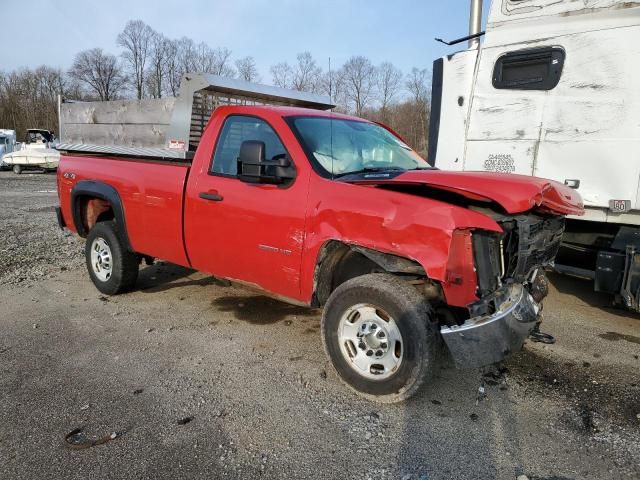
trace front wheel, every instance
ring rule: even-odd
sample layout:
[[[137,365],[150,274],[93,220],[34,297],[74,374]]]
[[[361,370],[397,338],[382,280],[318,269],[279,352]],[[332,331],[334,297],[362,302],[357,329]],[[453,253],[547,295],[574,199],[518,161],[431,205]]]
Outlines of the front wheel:
[[[326,353],[343,382],[353,390],[371,400],[383,403],[401,402],[416,393],[435,368],[435,361],[438,342],[432,311],[425,299],[414,287],[390,274],[370,274],[354,278],[342,284],[329,297],[322,316],[322,338]]]
[[[96,223],[87,236],[85,248],[86,265],[92,281],[99,291],[105,294],[113,295],[127,291],[133,288],[136,282],[138,274],[139,260],[137,255],[127,249],[121,238],[118,225],[113,221]]]
[[[20,174],[23,172],[23,167],[20,165],[14,165],[12,169],[14,173],[19,175]]]

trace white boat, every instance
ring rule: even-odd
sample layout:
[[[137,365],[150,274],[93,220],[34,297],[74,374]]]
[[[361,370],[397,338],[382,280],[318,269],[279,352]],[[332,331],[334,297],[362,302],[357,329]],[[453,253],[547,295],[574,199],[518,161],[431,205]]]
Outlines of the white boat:
[[[53,133],[47,130],[37,129],[29,129],[27,132],[27,141],[23,144],[23,148],[17,151],[4,155],[2,159],[4,164],[13,169],[14,173],[19,174],[28,169],[34,169],[55,170],[58,166],[60,155],[58,151],[54,148],[57,142]]]
[[[27,169],[38,169],[55,170],[58,166],[60,155],[57,150],[45,148],[27,149],[7,154],[3,158],[3,162],[8,166],[12,168],[14,172],[18,174]]]

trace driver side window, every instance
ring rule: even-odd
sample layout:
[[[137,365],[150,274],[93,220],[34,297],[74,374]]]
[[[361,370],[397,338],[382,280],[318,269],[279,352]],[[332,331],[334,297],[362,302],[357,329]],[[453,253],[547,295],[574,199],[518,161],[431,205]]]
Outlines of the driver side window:
[[[232,176],[237,176],[237,161],[242,143],[249,140],[264,142],[266,149],[266,159],[271,159],[276,156],[287,153],[285,148],[272,128],[264,120],[254,117],[234,115],[227,118],[224,123],[214,151],[211,173]]]

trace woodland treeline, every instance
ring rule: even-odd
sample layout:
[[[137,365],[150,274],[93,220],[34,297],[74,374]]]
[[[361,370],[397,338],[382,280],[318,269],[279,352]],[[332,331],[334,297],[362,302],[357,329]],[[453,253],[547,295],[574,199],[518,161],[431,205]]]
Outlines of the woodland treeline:
[[[33,69],[25,68],[7,72],[0,71],[0,128],[17,129],[19,139],[23,138],[27,128],[47,128],[57,132],[57,95],[61,94],[66,98],[86,100],[112,100],[124,98],[157,98],[177,95],[181,77],[186,72],[206,72],[303,91],[315,92],[330,95],[338,110],[385,123],[399,133],[417,151],[426,153],[430,98],[430,72],[425,68],[415,67],[405,73],[388,61],[376,64],[364,56],[354,55],[343,64],[324,69],[310,52],[301,52],[295,58],[269,66],[269,78],[261,78],[256,60],[251,56],[234,58],[232,51],[224,47],[212,47],[204,42],[198,43],[189,38],[170,39],[139,20],[134,20],[127,23],[116,39],[117,51],[115,55],[100,48],[92,48],[78,52],[69,70],[44,65]]]

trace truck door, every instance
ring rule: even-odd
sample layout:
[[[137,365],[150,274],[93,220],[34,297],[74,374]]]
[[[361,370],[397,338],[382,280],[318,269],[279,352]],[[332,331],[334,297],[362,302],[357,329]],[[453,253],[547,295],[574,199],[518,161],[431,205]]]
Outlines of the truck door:
[[[213,154],[198,150],[185,199],[185,240],[191,263],[194,268],[226,278],[255,284],[268,291],[293,299],[300,298],[300,269],[303,241],[309,169],[296,165],[297,177],[287,186],[245,183],[237,178],[237,160],[242,142],[252,140],[265,142],[267,159],[289,152],[276,130],[266,119],[255,116],[232,114],[212,125],[206,133],[201,146],[217,134],[216,144]],[[294,140],[285,123],[276,117],[282,130]],[[197,158],[203,154],[209,158]]]

